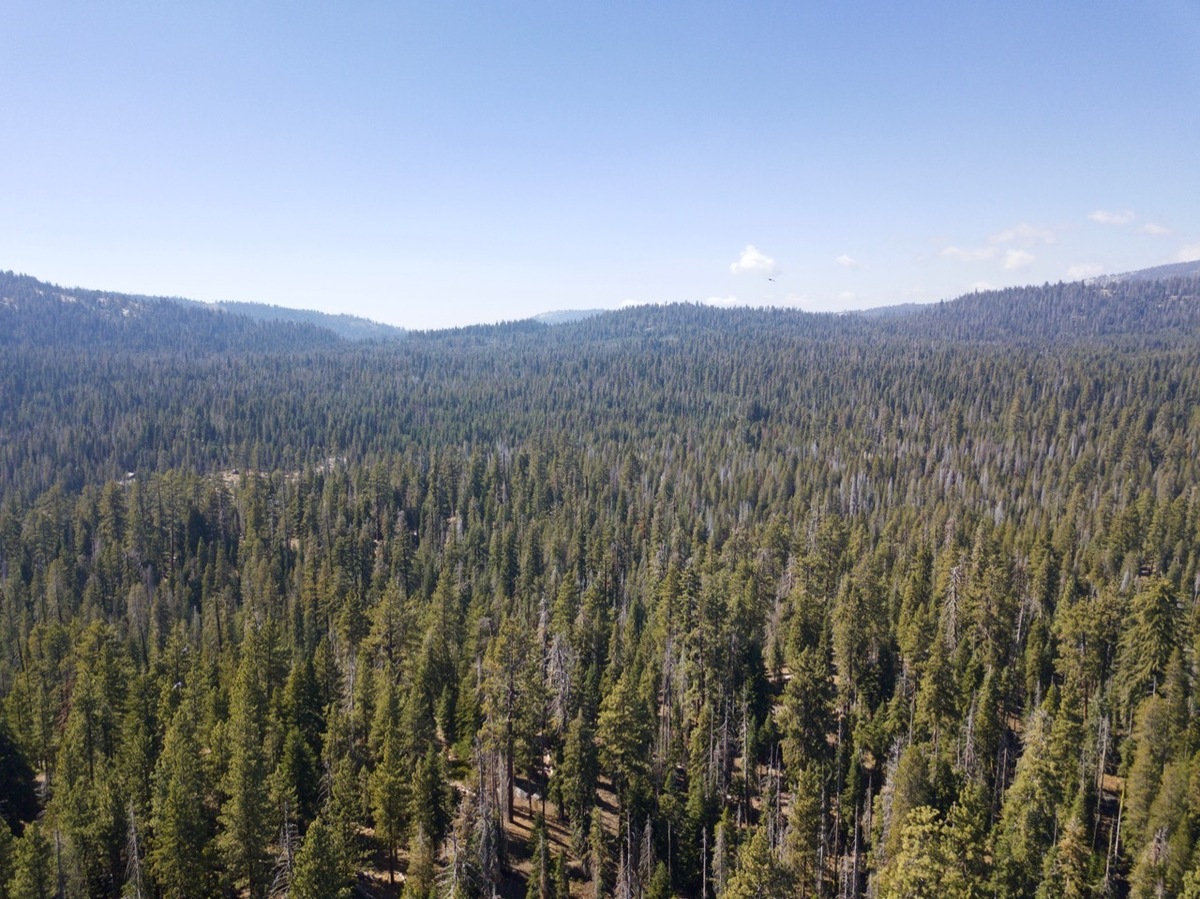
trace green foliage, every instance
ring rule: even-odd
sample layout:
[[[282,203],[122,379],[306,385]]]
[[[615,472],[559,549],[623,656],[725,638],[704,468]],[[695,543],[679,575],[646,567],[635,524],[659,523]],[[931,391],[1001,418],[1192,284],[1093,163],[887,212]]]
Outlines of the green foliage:
[[[735,870],[724,891],[719,894],[720,899],[782,899],[790,895],[790,885],[787,871],[769,845],[765,831],[761,828],[755,830],[739,851]]]
[[[1194,667],[1200,629],[1192,610],[1200,564],[1200,389],[1194,281],[1111,286],[1057,285],[979,296],[889,319],[679,306],[625,311],[551,329],[528,323],[407,337],[403,344],[353,346],[205,318],[165,306],[123,325],[92,295],[49,307],[35,284],[7,275],[14,304],[0,305],[0,812],[12,841],[0,861],[9,895],[111,895],[137,888],[162,896],[265,895],[280,857],[298,895],[341,895],[373,851],[408,873],[408,893],[512,894],[511,861],[538,853],[537,895],[565,893],[566,860],[520,841],[504,819],[539,811],[566,826],[590,896],[626,887],[651,895],[863,895],[1145,895],[1194,893],[1200,785]],[[169,352],[150,319],[178,332]]]
[[[435,848],[433,842],[418,823],[415,828],[409,848],[409,861],[404,886],[403,895],[412,899],[427,899],[434,887],[435,863]]]
[[[1156,692],[1161,688],[1172,653],[1177,650],[1179,643],[1177,632],[1181,615],[1174,588],[1167,580],[1155,577],[1134,595],[1129,608],[1130,625],[1122,634],[1116,679],[1117,688],[1124,708],[1131,709],[1147,694]]]
[[[909,811],[898,827],[898,848],[888,863],[879,873],[877,895],[882,899],[958,899],[984,894],[963,875],[963,858],[956,853],[954,835],[935,809],[928,806],[918,806]]]
[[[598,753],[592,728],[581,711],[571,722],[567,732],[560,763],[556,772],[556,788],[562,810],[568,819],[577,825],[581,833],[586,826],[595,802],[595,793],[599,769]]]
[[[167,729],[154,775],[151,827],[154,836],[147,859],[149,869],[164,895],[170,899],[191,899],[211,895],[215,890],[216,819],[207,762],[203,755],[196,723],[198,709],[194,698],[189,693],[175,712]]]
[[[25,899],[48,899],[55,894],[55,883],[53,847],[41,824],[34,821],[26,827],[22,836],[14,841],[11,868],[7,889],[9,897]]]
[[[265,753],[267,705],[261,681],[265,645],[260,634],[249,636],[238,668],[231,696],[228,726],[225,731],[225,772],[219,789],[223,797],[219,818],[221,828],[217,838],[217,845],[227,870],[236,884],[248,888],[252,897],[263,896],[270,884],[267,844],[274,835],[277,823],[272,811],[266,787],[270,770]]]
[[[335,834],[322,818],[317,818],[308,829],[303,842],[296,855],[294,872],[292,877],[289,895],[294,899],[348,899],[351,894],[350,877],[343,859],[338,850],[338,842]]]
[[[531,870],[527,882],[526,899],[552,899],[555,887],[545,823],[539,815],[535,820],[530,842],[532,851],[531,856]]]
[[[451,799],[445,773],[442,756],[434,747],[430,747],[423,759],[418,762],[413,777],[411,795],[411,809],[408,819],[414,829],[419,829],[435,850],[439,847],[449,828],[451,821],[449,804]]]
[[[1035,710],[1026,723],[1024,747],[1018,763],[1012,785],[1007,792],[997,832],[995,854],[995,873],[997,889],[1010,895],[1031,895],[1035,890],[1041,874],[1041,860],[1052,847],[1057,814],[1062,797],[1063,783],[1055,774],[1051,742],[1051,721],[1048,711],[1043,707]]]
[[[646,753],[650,741],[649,714],[634,685],[632,676],[627,672],[622,675],[601,704],[597,726],[597,739],[602,767],[612,778],[615,791],[625,806],[629,802],[632,788],[638,777],[644,775],[648,769]]]
[[[409,762],[398,727],[392,726],[384,736],[377,763],[370,776],[370,788],[371,810],[378,838],[389,856],[389,881],[394,880],[397,851],[408,823],[412,797]]]

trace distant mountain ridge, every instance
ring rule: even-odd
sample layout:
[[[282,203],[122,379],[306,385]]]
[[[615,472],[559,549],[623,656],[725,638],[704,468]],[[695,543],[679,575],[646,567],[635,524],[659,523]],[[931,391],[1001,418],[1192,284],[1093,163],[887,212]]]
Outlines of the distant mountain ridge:
[[[309,324],[329,330],[348,340],[393,339],[404,337],[406,329],[347,314],[336,314],[257,303],[234,301],[220,301],[214,305],[230,312],[246,316],[257,321],[280,321]]]
[[[550,311],[533,316],[533,320],[549,325],[554,325],[570,323],[599,315],[611,310],[595,308],[591,309],[574,309]]]
[[[176,297],[160,297],[81,288],[65,288],[10,271],[0,271],[0,343],[82,347],[115,344],[131,349],[177,349],[218,350],[254,348],[280,350],[322,346],[338,340],[395,339],[405,336],[404,330],[347,315],[337,315],[250,303],[207,303]]]
[[[333,348],[348,341],[405,342],[471,347],[480,352],[503,346],[550,342],[567,346],[587,341],[676,340],[691,334],[724,332],[765,336],[793,335],[803,339],[850,338],[869,342],[891,338],[1041,345],[1103,341],[1170,343],[1200,340],[1200,265],[1197,261],[1097,279],[978,292],[935,304],[894,306],[848,313],[813,313],[792,309],[719,308],[688,304],[624,308],[617,310],[562,310],[519,321],[416,333],[359,318],[252,303],[207,304],[190,300],[61,287],[10,272],[0,272],[0,346],[212,352],[248,350],[278,352]]]
[[[1142,343],[1170,343],[1200,340],[1200,275],[1141,278],[1133,275],[1103,283],[1067,282],[976,292],[946,302],[919,307],[907,315],[880,320],[880,326],[911,337],[934,336],[954,340],[996,343],[1011,342],[1025,345],[1077,343],[1097,340]]]
[[[1125,281],[1146,281],[1195,276],[1200,275],[1200,260],[1190,261],[1163,265],[1135,271],[1110,275],[1103,275],[1088,279],[1086,283],[1100,285],[1105,285]]]

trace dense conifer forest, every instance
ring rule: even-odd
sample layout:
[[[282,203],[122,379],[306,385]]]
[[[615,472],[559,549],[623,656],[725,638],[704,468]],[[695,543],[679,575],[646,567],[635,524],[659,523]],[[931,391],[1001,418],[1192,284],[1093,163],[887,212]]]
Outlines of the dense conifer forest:
[[[886,316],[679,306],[629,309],[553,326],[530,321],[351,343],[313,323],[264,322],[167,301],[70,291],[4,272],[0,293],[0,897],[609,897],[1200,897],[1200,716],[1196,715],[1200,531],[1200,279],[1194,276],[1050,285],[982,294]]]

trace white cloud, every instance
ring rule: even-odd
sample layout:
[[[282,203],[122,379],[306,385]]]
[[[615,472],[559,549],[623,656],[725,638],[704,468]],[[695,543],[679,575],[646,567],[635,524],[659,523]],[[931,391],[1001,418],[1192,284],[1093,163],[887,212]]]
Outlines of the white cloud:
[[[1005,252],[1003,263],[1004,268],[1010,270],[1018,269],[1026,266],[1033,262],[1035,258],[1032,254],[1023,250],[1015,249],[1010,249]]]
[[[726,297],[709,297],[704,300],[704,305],[726,308],[742,305],[736,296],[731,295]]]
[[[1103,273],[1104,269],[1103,265],[1092,263],[1083,263],[1070,266],[1067,270],[1067,278],[1070,280],[1082,280],[1095,277]]]
[[[1100,209],[1093,212],[1089,215],[1089,219],[1099,224],[1112,225],[1121,225],[1129,223],[1135,218],[1135,214],[1131,211],[1127,210],[1120,212],[1116,212]]]
[[[777,270],[775,260],[761,252],[752,245],[747,245],[738,260],[730,265],[730,270],[732,274],[749,273],[760,273],[766,275],[773,275]]]
[[[1182,262],[1200,261],[1200,244],[1193,244],[1182,247],[1177,256],[1177,261]]]
[[[857,298],[857,294],[852,291],[845,291],[838,294],[838,299],[842,302],[847,303],[855,301]]]
[[[848,254],[841,254],[834,261],[839,265],[845,268],[852,269],[861,269],[862,265],[856,260]]]
[[[1047,244],[1052,244],[1056,242],[1057,236],[1052,229],[1035,226],[1022,222],[1013,227],[989,236],[989,242],[995,244],[1018,242],[1026,246],[1040,243]]]
[[[975,249],[964,249],[951,245],[944,248],[941,252],[942,257],[958,259],[964,261],[982,261],[994,258],[996,254],[996,248],[990,247]]]
[[[1153,223],[1146,223],[1137,230],[1141,233],[1152,236],[1169,236],[1172,232],[1170,228]]]

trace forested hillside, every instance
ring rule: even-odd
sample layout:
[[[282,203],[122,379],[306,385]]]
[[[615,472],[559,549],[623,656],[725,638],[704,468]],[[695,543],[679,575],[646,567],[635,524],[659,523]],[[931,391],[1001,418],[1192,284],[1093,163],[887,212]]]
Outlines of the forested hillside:
[[[206,304],[177,298],[152,297],[75,288],[67,289],[23,275],[0,271],[0,347],[57,347],[64,350],[107,349],[209,352],[216,350],[292,350],[309,347],[335,345],[338,337],[355,340],[396,338],[404,332],[348,315],[333,315],[247,303]]]
[[[0,342],[0,811],[0,897],[412,896],[649,897],[1200,896],[1200,720],[1195,711],[1200,560],[1200,281],[1179,278],[999,291],[886,318],[679,306],[630,309],[551,327],[535,322],[408,335],[401,343],[349,344],[294,325],[247,323],[246,338],[211,340],[181,320],[177,346],[91,322],[80,302],[52,307],[90,335],[69,354],[31,323],[50,312],[32,299],[0,309],[13,325]]]

